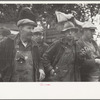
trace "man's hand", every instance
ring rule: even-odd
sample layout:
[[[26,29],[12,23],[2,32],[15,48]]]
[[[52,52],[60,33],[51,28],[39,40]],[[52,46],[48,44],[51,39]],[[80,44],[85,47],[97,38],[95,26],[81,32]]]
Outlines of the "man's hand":
[[[44,70],[40,69],[39,70],[40,76],[39,80],[42,81],[45,77],[45,75]]]
[[[100,64],[100,59],[95,59],[95,63]]]

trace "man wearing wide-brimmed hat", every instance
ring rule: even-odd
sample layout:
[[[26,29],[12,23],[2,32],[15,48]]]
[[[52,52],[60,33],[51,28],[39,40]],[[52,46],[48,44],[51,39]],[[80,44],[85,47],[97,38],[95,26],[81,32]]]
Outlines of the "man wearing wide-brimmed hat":
[[[81,75],[82,81],[99,81],[99,76],[100,72],[99,68],[100,64],[100,58],[99,60],[100,56],[100,52],[96,42],[93,40],[93,35],[95,35],[95,31],[96,27],[91,22],[87,22],[85,23],[84,23],[82,27],[83,27],[83,34],[82,36],[77,43],[78,46],[80,50],[80,53],[78,53],[82,56],[80,56],[83,61],[81,64]]]
[[[6,40],[1,43],[0,44],[0,70],[1,76],[3,80],[4,81],[9,82],[7,81],[16,82],[32,82],[41,81],[45,76],[42,66],[40,69],[40,59],[38,47],[37,43],[33,40],[31,39],[34,28],[35,27],[37,26],[34,14],[32,12],[29,8],[23,8],[19,14],[18,20],[17,24],[19,31],[18,35],[15,37],[10,37],[6,39]]]
[[[76,49],[74,37],[75,35],[74,33],[78,31],[78,29],[74,26],[72,22],[66,21],[68,22],[65,22],[63,29],[61,33],[62,35],[63,33],[63,38],[60,38],[62,39],[56,41],[52,44],[51,45],[46,51],[43,56],[44,57],[44,61],[45,67],[48,72],[50,75],[50,77],[48,77],[48,81],[62,81],[69,82],[80,81],[79,67],[77,66],[76,61],[77,57],[76,59]]]

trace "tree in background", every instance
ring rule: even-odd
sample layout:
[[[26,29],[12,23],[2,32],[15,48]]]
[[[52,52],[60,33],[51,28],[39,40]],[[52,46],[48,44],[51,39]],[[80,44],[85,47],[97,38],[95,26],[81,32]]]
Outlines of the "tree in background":
[[[36,15],[37,19],[37,21],[41,21],[42,25],[43,25],[47,28],[51,28],[54,27],[57,22],[56,15],[55,16],[55,11],[59,11],[63,12],[67,14],[69,13],[73,13],[75,16],[77,20],[82,21],[82,22],[90,19],[97,14],[98,8],[100,8],[100,4],[0,4],[0,22],[4,23],[7,22],[16,22],[17,20],[18,15],[19,11],[23,8],[21,7],[30,7],[35,15]]]

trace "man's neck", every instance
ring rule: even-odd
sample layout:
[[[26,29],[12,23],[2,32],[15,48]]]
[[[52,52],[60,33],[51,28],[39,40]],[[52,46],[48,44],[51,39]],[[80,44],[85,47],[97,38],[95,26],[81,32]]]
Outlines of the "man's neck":
[[[25,47],[28,45],[28,41],[24,36],[20,35],[20,39],[22,43]]]
[[[27,39],[22,35],[20,35],[20,39],[23,43],[27,43]]]

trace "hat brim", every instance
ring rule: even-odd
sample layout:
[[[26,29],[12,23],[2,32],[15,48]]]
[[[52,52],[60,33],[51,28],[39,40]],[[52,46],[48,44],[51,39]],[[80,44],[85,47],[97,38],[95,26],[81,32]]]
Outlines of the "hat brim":
[[[17,23],[17,25],[18,27],[24,25],[31,25],[35,27],[38,25],[33,21],[28,19],[21,19],[23,20],[19,20]]]
[[[62,32],[64,32],[68,30],[72,30],[70,29],[77,31],[78,31],[78,28],[72,28],[74,27],[70,28],[67,28],[62,30]]]
[[[37,27],[37,24],[35,23],[26,22],[28,23],[24,23],[17,25],[20,26],[27,25],[31,25],[35,27]]]
[[[82,29],[94,29],[94,30],[98,28],[94,27],[85,27]]]

